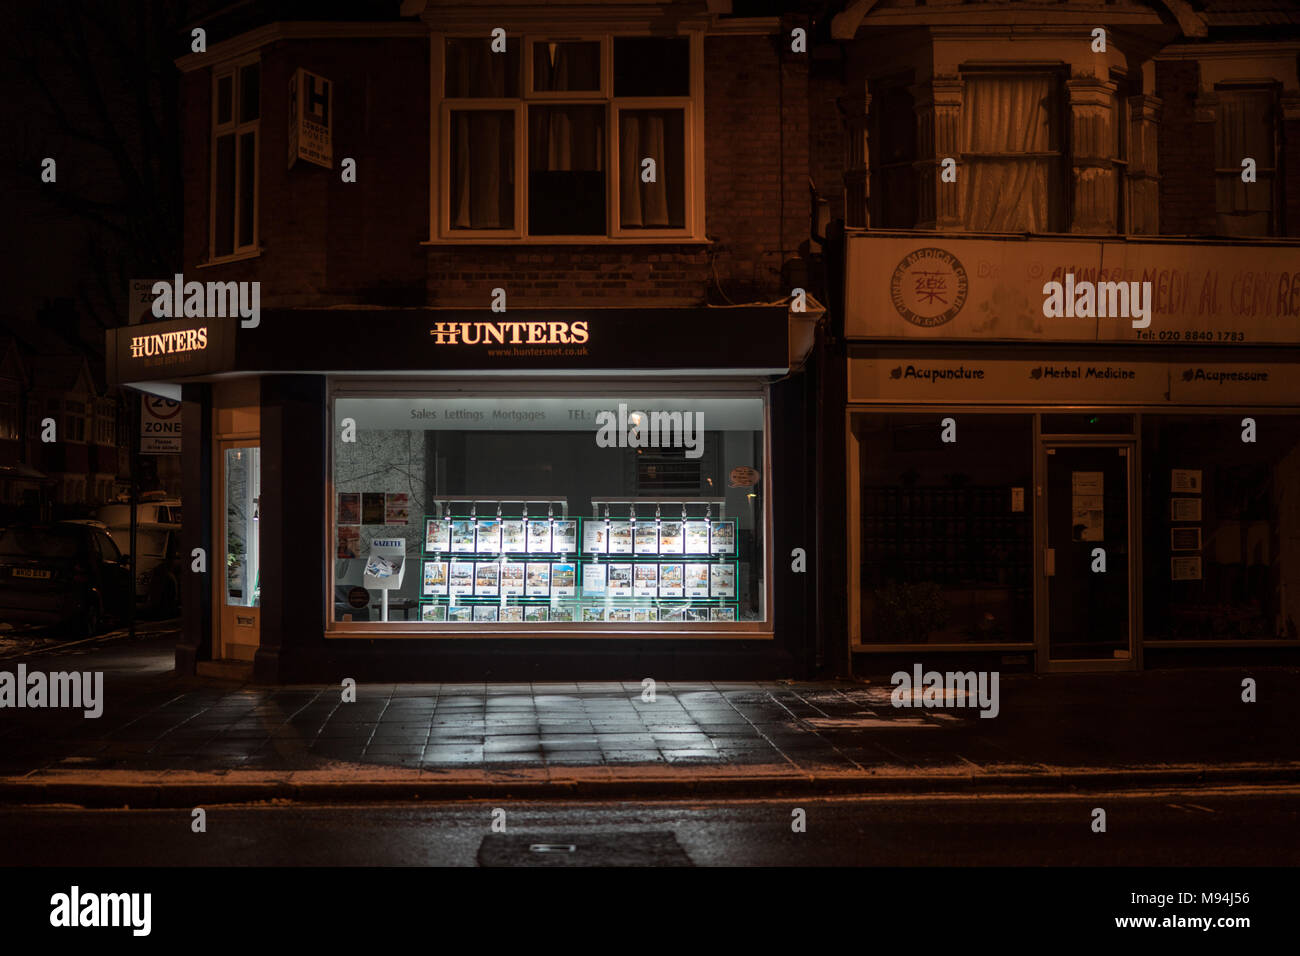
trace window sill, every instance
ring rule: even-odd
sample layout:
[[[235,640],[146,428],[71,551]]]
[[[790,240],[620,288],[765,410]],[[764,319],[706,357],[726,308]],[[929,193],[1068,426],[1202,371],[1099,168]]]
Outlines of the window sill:
[[[890,653],[940,652],[945,653],[971,651],[1013,653],[1033,652],[1036,648],[1035,643],[997,642],[978,642],[972,641],[961,643],[937,643],[931,644],[919,643],[851,643],[850,648],[853,653]]]
[[[714,240],[689,237],[649,237],[639,238],[625,237],[591,236],[587,237],[545,237],[511,238],[472,237],[425,240],[418,243],[422,246],[455,246],[478,245],[519,246],[590,245],[621,246],[650,245],[693,245],[704,246],[711,245]]]
[[[249,250],[234,254],[198,263],[195,268],[200,269],[204,269],[254,258],[261,256],[263,250],[260,247],[253,250]]]

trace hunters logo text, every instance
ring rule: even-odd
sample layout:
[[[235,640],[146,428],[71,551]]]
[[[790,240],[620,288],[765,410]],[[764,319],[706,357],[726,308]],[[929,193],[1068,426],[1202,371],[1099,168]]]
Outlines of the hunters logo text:
[[[430,332],[437,345],[455,345],[500,344],[523,345],[583,344],[588,341],[588,325],[586,321],[563,322],[549,321],[503,321],[499,322],[436,322]]]
[[[154,357],[169,354],[204,350],[207,346],[207,327],[163,333],[132,336],[130,344],[132,358]]]

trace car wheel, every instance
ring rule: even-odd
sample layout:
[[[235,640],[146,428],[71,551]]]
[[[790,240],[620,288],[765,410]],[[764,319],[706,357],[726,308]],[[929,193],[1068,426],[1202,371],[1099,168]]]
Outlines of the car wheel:
[[[177,615],[181,610],[180,603],[179,586],[174,577],[168,574],[163,604],[164,608],[164,616],[173,617]]]
[[[87,602],[86,608],[82,615],[80,628],[82,636],[87,638],[97,636],[102,629],[101,617],[97,603],[92,599]]]

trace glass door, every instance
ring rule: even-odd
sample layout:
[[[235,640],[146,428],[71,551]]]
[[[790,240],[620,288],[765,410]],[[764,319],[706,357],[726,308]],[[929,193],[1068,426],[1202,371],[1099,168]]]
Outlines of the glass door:
[[[1045,443],[1045,530],[1043,564],[1046,604],[1045,670],[1126,669],[1133,667],[1131,472],[1133,443],[1082,444]]]
[[[217,497],[219,512],[217,526],[220,530],[220,645],[217,655],[225,659],[251,660],[260,641],[260,512],[260,448],[256,441],[221,442],[220,489]]]

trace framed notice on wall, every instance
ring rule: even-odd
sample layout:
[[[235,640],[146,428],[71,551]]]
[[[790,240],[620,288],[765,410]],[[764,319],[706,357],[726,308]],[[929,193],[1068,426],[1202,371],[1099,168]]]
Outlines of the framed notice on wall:
[[[1201,527],[1177,527],[1171,529],[1171,551],[1201,551]]]
[[[1197,581],[1202,579],[1201,557],[1197,556],[1188,556],[1186,557],[1175,557],[1171,559],[1171,581]]]
[[[1171,520],[1178,522],[1186,521],[1193,522],[1202,521],[1201,498],[1171,498]]]
[[[1198,469],[1171,469],[1171,491],[1176,493],[1193,494],[1200,494],[1202,490],[1202,471]]]

